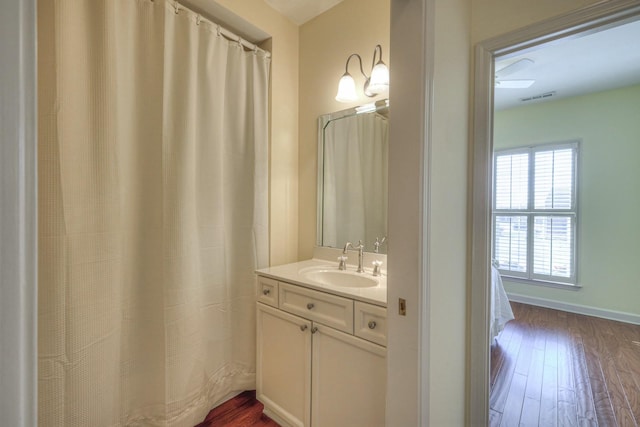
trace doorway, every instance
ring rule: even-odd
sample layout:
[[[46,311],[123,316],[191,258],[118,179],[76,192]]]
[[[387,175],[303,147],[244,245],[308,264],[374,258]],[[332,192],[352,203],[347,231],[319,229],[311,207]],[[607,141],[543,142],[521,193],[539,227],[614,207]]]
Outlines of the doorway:
[[[494,92],[496,71],[495,59],[506,59],[516,63],[519,55],[535,51],[542,46],[561,44],[564,40],[577,38],[638,19],[640,15],[640,6],[618,3],[614,5],[598,5],[571,14],[558,17],[480,44],[476,48],[476,95],[474,107],[474,142],[473,165],[474,174],[473,195],[473,222],[471,310],[470,405],[470,419],[474,422],[489,421],[489,378],[490,374],[489,359],[489,303],[491,294],[489,268],[493,253],[491,246],[493,217],[491,213],[494,145]]]

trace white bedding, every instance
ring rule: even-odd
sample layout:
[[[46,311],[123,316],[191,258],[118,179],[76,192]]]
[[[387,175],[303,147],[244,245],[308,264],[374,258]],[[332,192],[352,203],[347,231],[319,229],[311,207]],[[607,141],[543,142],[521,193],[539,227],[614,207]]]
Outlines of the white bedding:
[[[499,271],[493,266],[491,266],[492,274],[492,290],[490,312],[491,319],[490,330],[490,343],[493,343],[495,339],[504,328],[507,322],[515,318],[514,316],[505,290],[501,278]]]

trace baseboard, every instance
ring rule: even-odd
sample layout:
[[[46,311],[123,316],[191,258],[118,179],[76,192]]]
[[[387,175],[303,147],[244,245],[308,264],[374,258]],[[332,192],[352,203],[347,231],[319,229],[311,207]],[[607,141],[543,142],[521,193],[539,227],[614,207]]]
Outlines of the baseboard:
[[[630,313],[604,309],[588,306],[563,302],[517,294],[507,293],[510,301],[559,310],[585,315],[597,317],[638,325],[640,325],[640,315]]]
[[[289,427],[290,425],[289,423],[282,418],[276,413],[265,406],[263,412],[263,413],[273,421],[280,425],[282,427]]]

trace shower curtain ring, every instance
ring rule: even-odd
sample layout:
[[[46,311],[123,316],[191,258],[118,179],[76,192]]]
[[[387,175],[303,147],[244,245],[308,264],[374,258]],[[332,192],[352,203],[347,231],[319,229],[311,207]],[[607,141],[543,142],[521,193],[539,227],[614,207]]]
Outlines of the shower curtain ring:
[[[174,8],[175,6],[175,13],[176,15],[179,14],[180,8],[179,9],[179,5],[176,1]]]
[[[201,20],[201,16],[199,13],[196,17],[196,25],[200,25]]]

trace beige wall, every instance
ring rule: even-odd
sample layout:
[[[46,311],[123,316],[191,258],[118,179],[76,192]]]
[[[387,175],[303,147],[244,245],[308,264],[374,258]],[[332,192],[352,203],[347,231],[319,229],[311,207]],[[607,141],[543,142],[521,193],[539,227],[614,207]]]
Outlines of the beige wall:
[[[299,39],[298,26],[279,14],[262,0],[217,0],[218,3],[270,35],[271,39],[264,47],[272,52],[271,81],[270,196],[270,265],[276,265],[298,261],[298,256],[298,83],[299,65],[298,61]]]
[[[346,60],[351,53],[358,53],[362,57],[364,70],[369,75],[375,44],[381,44],[384,62],[390,66],[391,74],[393,69],[389,62],[390,0],[346,0],[300,27],[299,80],[299,230],[298,256],[300,260],[311,258],[316,239],[317,128],[317,120],[320,115],[349,108],[373,100],[364,96],[358,102],[351,104],[340,103],[334,100],[338,82],[344,71]],[[351,60],[349,70],[358,85],[365,83],[356,61]],[[372,99],[383,99],[383,95]]]
[[[528,0],[472,0],[471,40],[474,44],[482,41],[544,20],[559,15],[599,2],[599,0],[538,0],[534,1]]]
[[[470,34],[472,47],[484,41],[549,19],[581,9],[599,2],[599,0],[541,0],[537,1],[523,0],[471,0],[471,13]],[[470,105],[473,106],[473,95],[474,85],[472,77],[470,92]],[[472,57],[471,68],[475,65]]]

